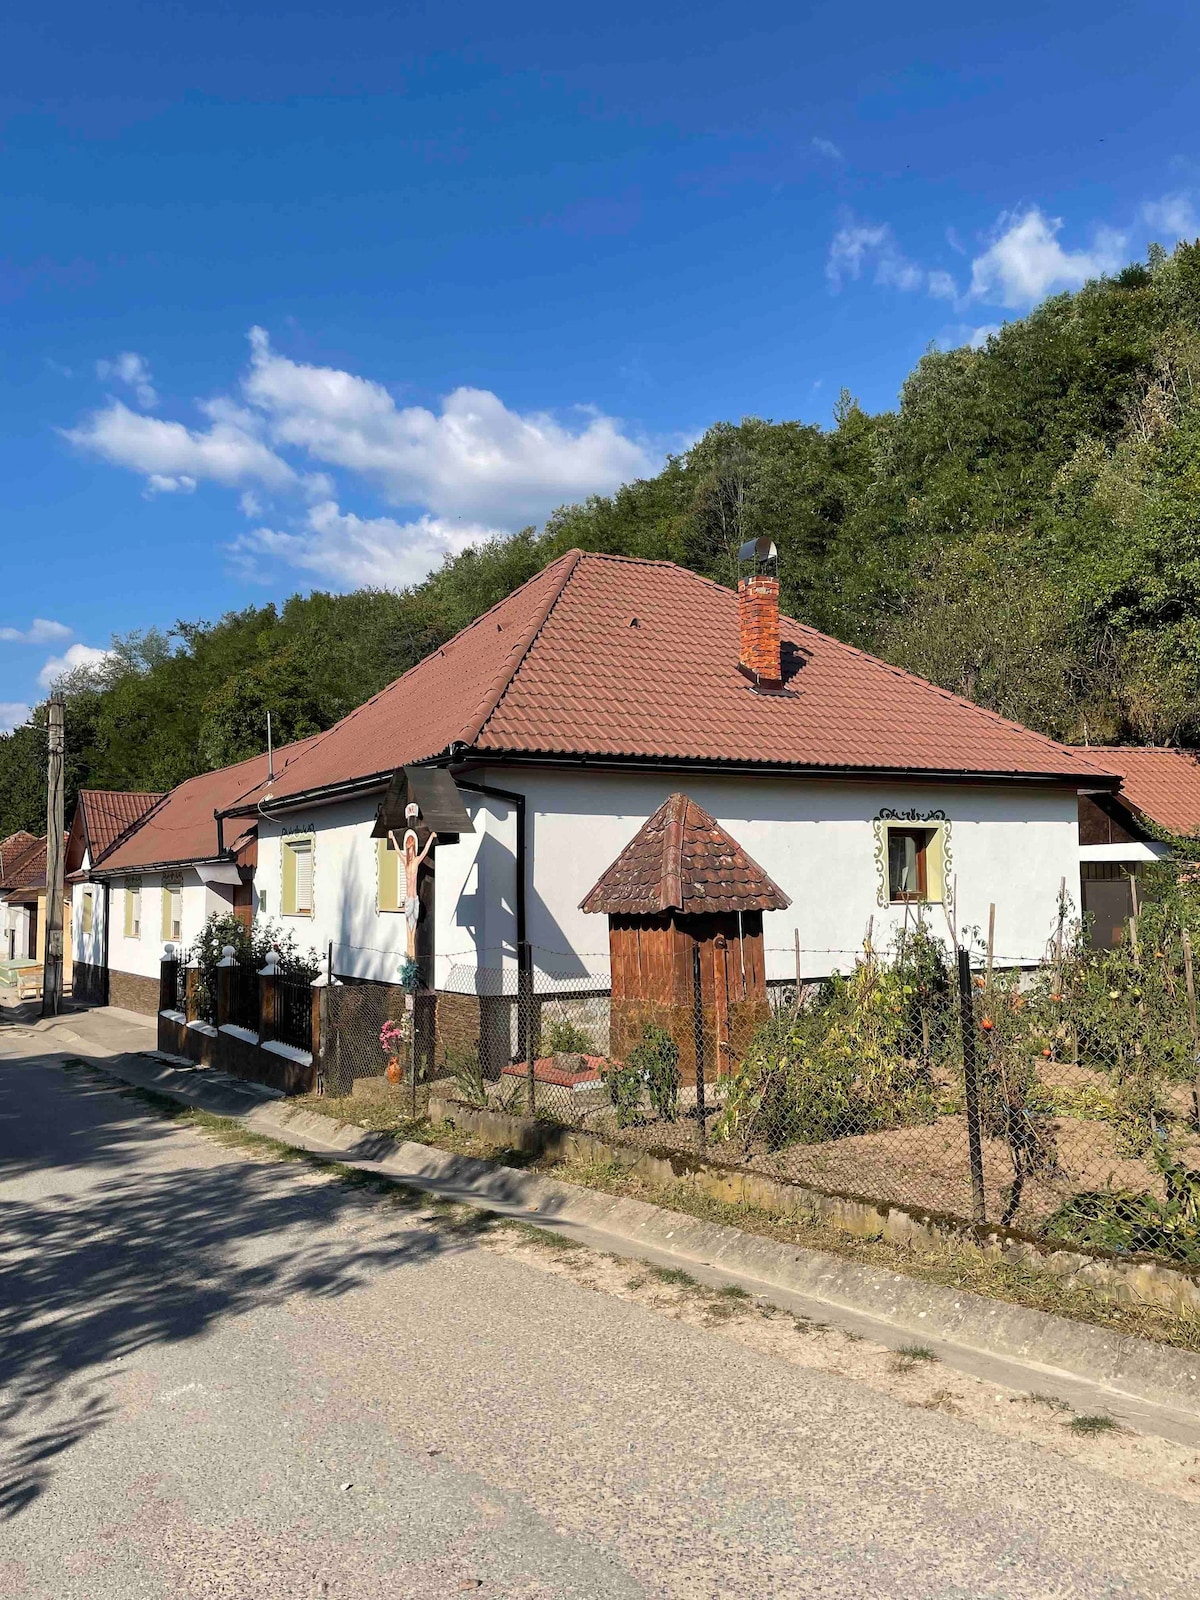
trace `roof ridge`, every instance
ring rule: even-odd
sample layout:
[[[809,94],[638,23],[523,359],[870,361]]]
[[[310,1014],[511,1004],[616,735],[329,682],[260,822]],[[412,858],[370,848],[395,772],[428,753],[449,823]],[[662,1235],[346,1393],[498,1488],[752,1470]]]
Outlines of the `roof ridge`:
[[[585,553],[576,549],[566,553],[559,561],[542,569],[542,574],[551,571],[554,565],[562,564],[563,573],[551,586],[550,593],[511,648],[501,667],[493,676],[483,697],[461,731],[460,741],[467,745],[474,744],[502,700],[570,581]]]

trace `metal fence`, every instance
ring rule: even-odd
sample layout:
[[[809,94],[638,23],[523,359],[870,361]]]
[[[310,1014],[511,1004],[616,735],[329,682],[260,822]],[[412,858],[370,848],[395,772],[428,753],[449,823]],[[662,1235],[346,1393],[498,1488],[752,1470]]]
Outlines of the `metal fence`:
[[[276,1040],[300,1050],[311,1052],[313,1047],[312,1032],[312,1017],[313,991],[311,978],[307,974],[296,977],[280,975],[275,979],[275,1014],[273,1034]]]
[[[228,970],[228,1022],[257,1034],[260,1020],[260,985],[257,968],[254,963],[240,962]]]
[[[1098,951],[1064,921],[1039,965],[1013,968],[983,946],[954,952],[918,924],[884,952],[865,947],[840,975],[817,984],[773,986],[766,997],[722,1009],[700,992],[672,1005],[612,999],[599,976],[516,983],[515,974],[460,968],[437,996],[430,1041],[416,1044],[439,1095],[580,1128],[619,1142],[694,1153],[828,1192],[1009,1226],[1041,1238],[1124,1253],[1148,1253],[1200,1268],[1200,1045],[1189,933],[1170,906],[1143,906],[1118,949]]]
[[[325,1092],[333,1097],[351,1095],[356,1081],[381,1078],[389,1062],[379,1038],[385,1023],[398,1021],[404,1014],[404,995],[396,986],[372,982],[338,982],[327,990],[329,1034],[322,1057]]]

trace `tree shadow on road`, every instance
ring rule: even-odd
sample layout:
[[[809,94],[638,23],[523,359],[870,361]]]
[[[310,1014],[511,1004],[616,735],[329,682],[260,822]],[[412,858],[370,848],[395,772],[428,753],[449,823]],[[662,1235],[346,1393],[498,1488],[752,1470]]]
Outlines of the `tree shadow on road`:
[[[257,1161],[207,1144],[198,1162],[194,1148],[175,1154],[172,1129],[92,1077],[64,1078],[65,1100],[86,1097],[95,1139],[76,1141],[81,1163],[101,1152],[99,1168],[68,1188],[66,1164],[52,1165],[44,1193],[0,1195],[0,1443],[6,1458],[0,1468],[0,1518],[17,1514],[43,1491],[62,1452],[100,1428],[111,1414],[104,1369],[146,1347],[195,1339],[220,1320],[301,1296],[328,1298],[345,1294],[384,1271],[416,1264],[468,1244],[474,1228],[451,1224],[411,1227],[403,1212],[427,1205],[424,1196],[400,1189],[389,1191],[389,1213],[380,1215],[377,1197],[346,1183],[317,1180],[293,1163]],[[138,1160],[152,1149],[154,1166]],[[337,1227],[354,1218],[359,1228]]]

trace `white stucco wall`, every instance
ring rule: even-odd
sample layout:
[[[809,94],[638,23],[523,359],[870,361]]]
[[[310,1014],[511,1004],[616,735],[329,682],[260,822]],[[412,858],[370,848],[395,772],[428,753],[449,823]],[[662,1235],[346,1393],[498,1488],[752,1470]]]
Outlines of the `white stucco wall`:
[[[72,947],[73,962],[100,967],[104,960],[104,936],[105,890],[103,884],[96,882],[75,882],[71,887]],[[89,892],[92,898],[93,910],[91,931],[86,934],[83,930],[83,907],[85,895]],[[88,865],[85,856],[84,869]]]
[[[141,915],[140,938],[125,938],[125,899],[127,878],[112,880],[110,905],[111,927],[109,946],[109,970],[158,978],[164,947],[162,932],[162,902],[163,872],[141,873]],[[202,883],[195,869],[186,868],[173,875],[182,878],[181,930],[180,947],[185,950],[199,933],[208,915],[214,912],[229,912],[232,903],[216,890]],[[78,929],[81,910],[79,888],[76,884],[74,912]],[[97,963],[101,960],[102,945],[97,944]],[[102,897],[97,884],[97,905]]]
[[[996,906],[996,959],[1012,963],[1037,960],[1054,927],[1060,881],[1078,899],[1079,854],[1075,792],[1042,787],[860,783],[739,777],[702,779],[516,769],[476,774],[477,781],[526,794],[529,861],[528,933],[540,972],[568,978],[607,977],[607,919],[580,912],[579,901],[666,795],[681,786],[721,822],[793,900],[791,908],[765,917],[768,977],[784,979],[794,975],[794,934],[798,929],[806,978],[850,967],[873,917],[875,945],[885,946],[905,920],[903,907],[880,906],[874,819],[882,809],[946,812],[959,933],[987,926],[989,903]],[[374,798],[319,808],[260,826],[256,889],[266,891],[265,917],[291,930],[301,948],[314,947],[322,960],[332,941],[335,972],[395,982],[405,950],[404,916],[375,910]],[[438,850],[435,937],[438,985],[465,986],[465,968],[515,971],[515,814],[508,804],[463,793],[478,831]],[[282,917],[280,839],[285,832],[311,833],[314,839],[313,916]],[[938,904],[923,913],[936,932],[948,938],[946,915]]]

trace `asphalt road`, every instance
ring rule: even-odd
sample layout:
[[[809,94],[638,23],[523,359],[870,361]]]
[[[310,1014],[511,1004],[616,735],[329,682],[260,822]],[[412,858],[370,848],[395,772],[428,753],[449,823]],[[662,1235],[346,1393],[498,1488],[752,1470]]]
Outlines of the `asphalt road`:
[[[159,1119],[86,1076],[29,1056],[0,1036],[0,1597],[197,1597],[429,1597],[468,1593],[522,1600],[803,1596],[874,1597],[1193,1596],[1200,1573],[1200,1529],[1194,1508],[941,1414],[911,1409],[836,1375],[797,1368],[482,1247],[469,1228],[392,1208],[293,1166],[256,1163]]]

